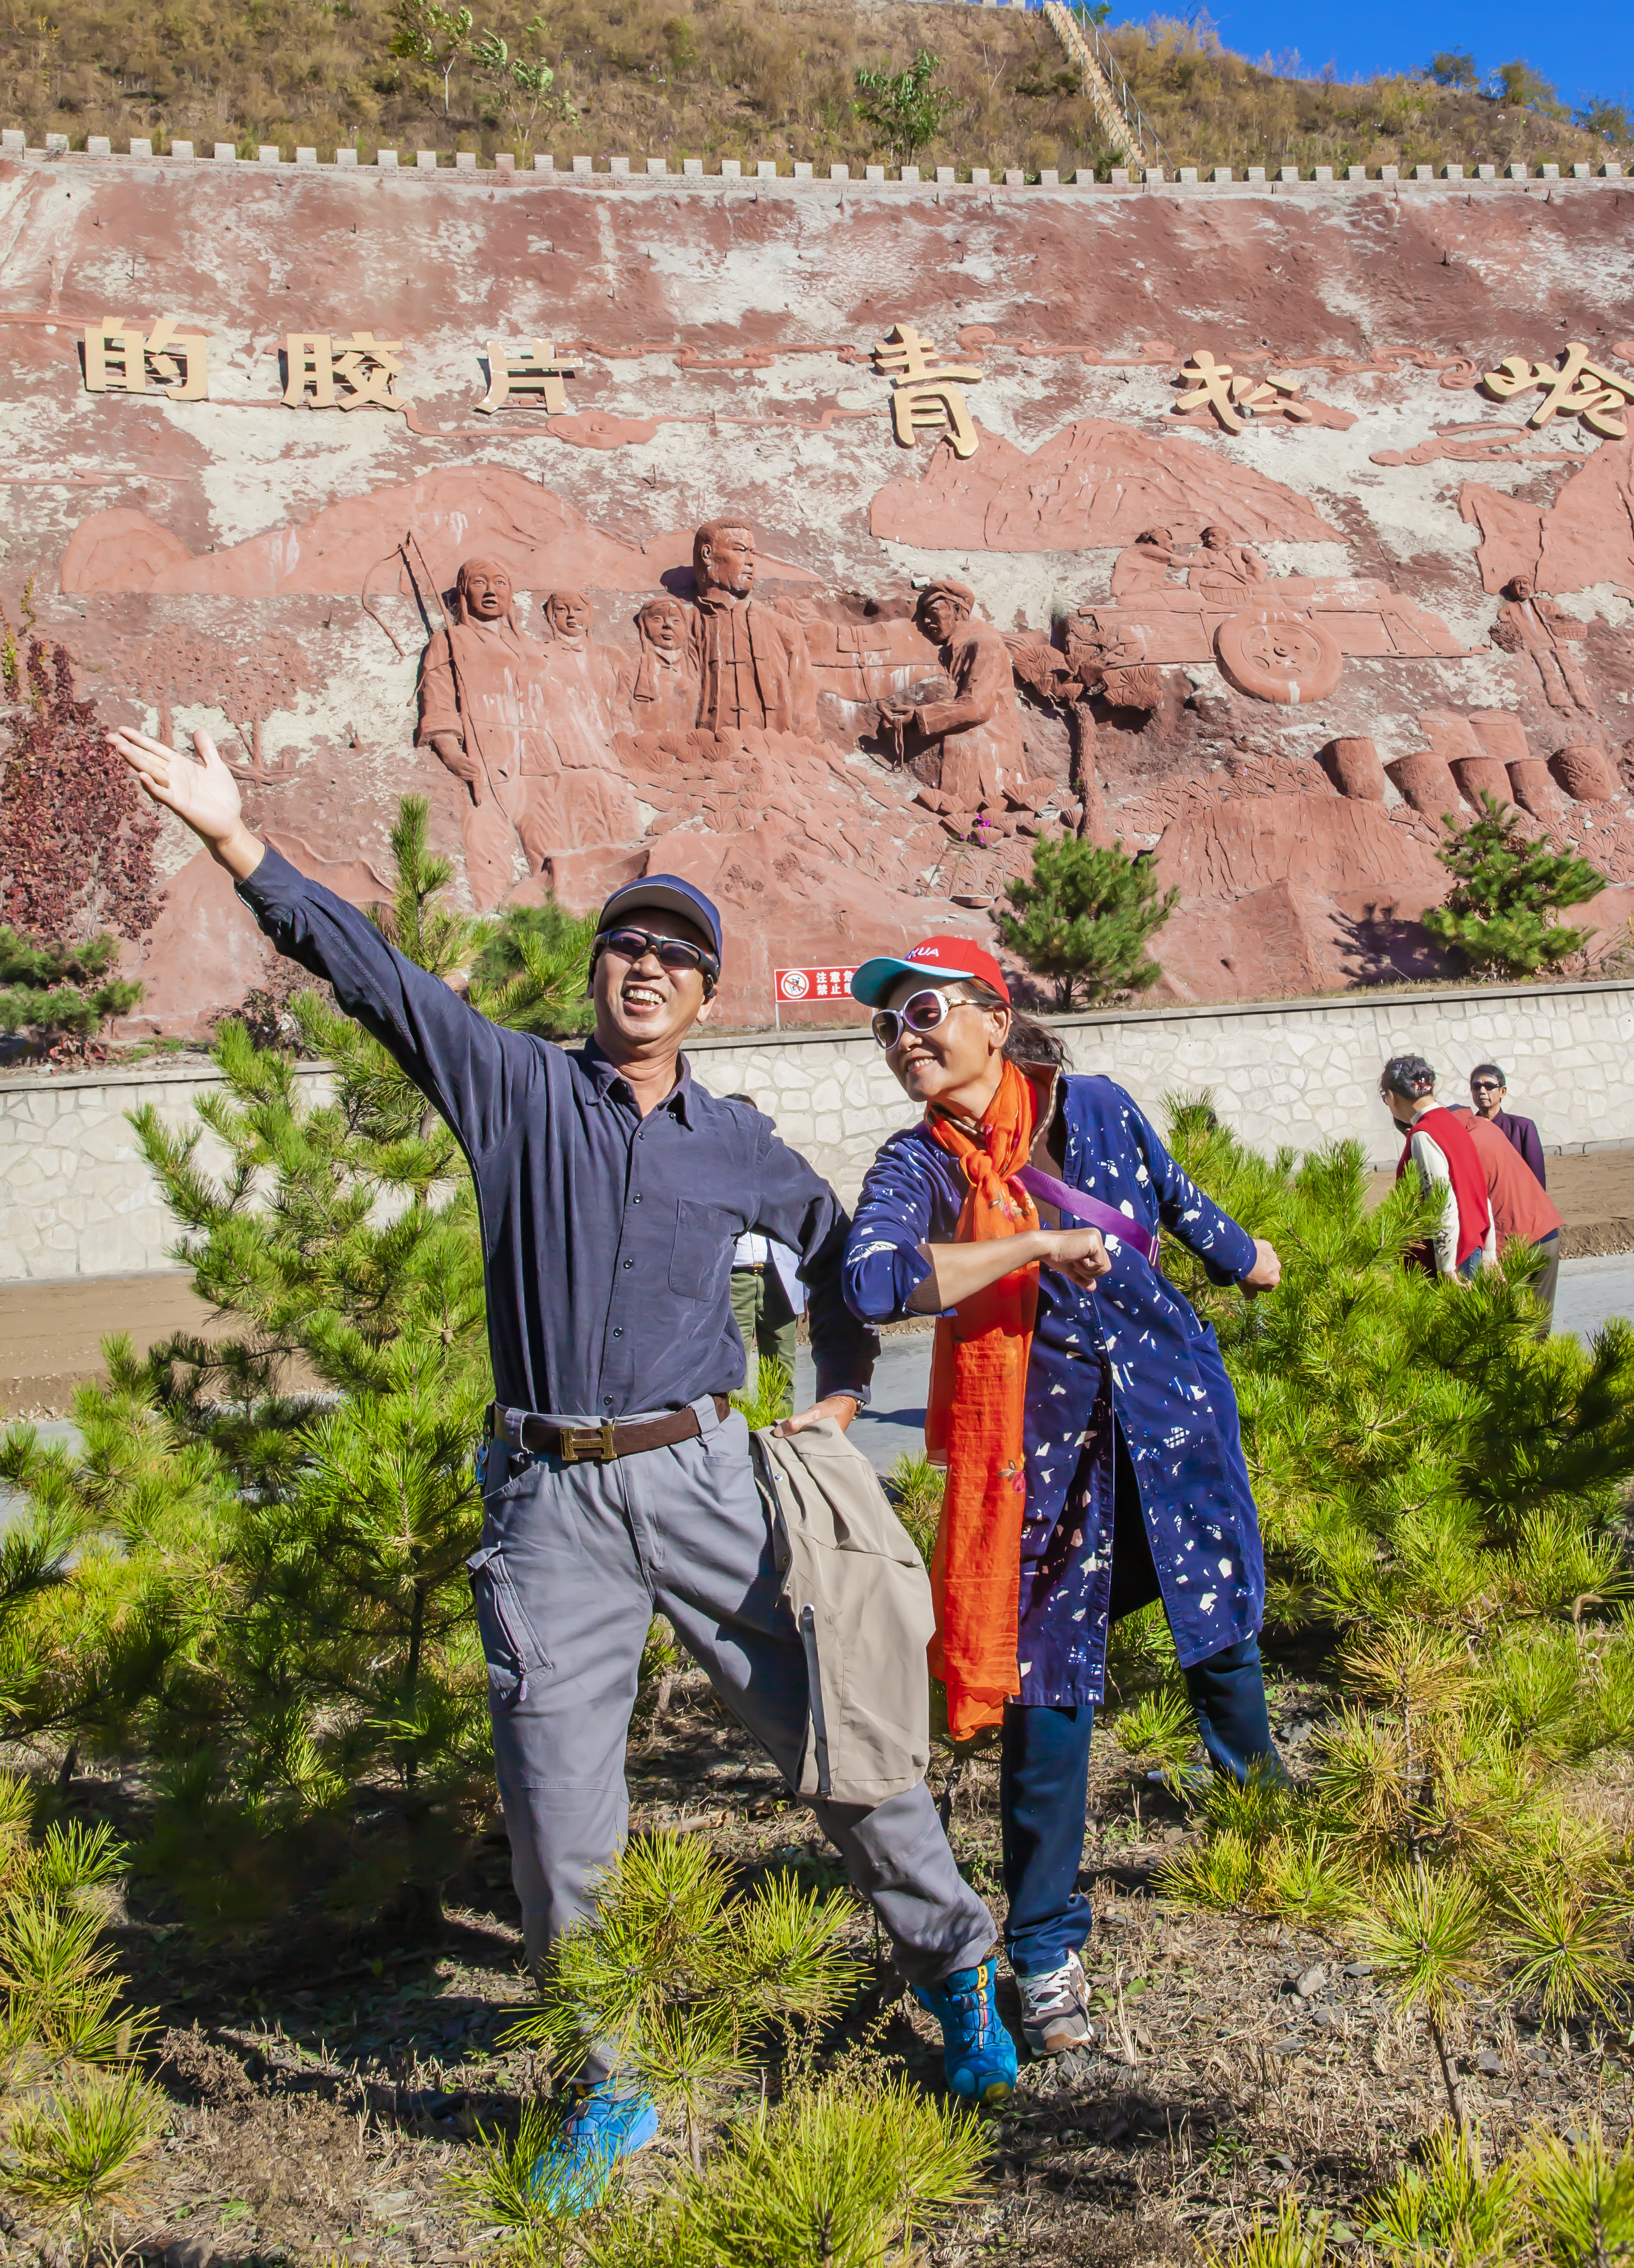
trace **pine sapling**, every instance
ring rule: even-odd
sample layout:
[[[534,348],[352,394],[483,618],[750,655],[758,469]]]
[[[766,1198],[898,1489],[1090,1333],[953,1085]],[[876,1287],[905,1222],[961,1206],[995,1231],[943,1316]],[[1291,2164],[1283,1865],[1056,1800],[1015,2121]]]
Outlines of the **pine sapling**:
[[[1560,2268],[1603,2268],[1634,2253],[1634,2145],[1626,2143],[1619,2152],[1608,2147],[1598,2117],[1583,2121],[1581,2133],[1570,2142],[1545,2133],[1536,2136],[1521,2162],[1524,2199],[1532,2232],[1544,2257]]]
[[[1443,2124],[1425,2139],[1419,2164],[1405,2167],[1392,2183],[1366,2198],[1362,2210],[1365,2237],[1388,2260],[1403,2262],[1432,2258],[1498,2267],[1524,2248],[1523,2203],[1525,2183],[1520,2166],[1513,2161],[1485,2173],[1457,2126]]]
[[[885,1476],[885,1485],[893,1504],[927,1566],[931,1561],[938,1527],[946,1476],[924,1455],[903,1452],[895,1459]]]
[[[1592,900],[1607,887],[1607,876],[1575,852],[1557,852],[1521,831],[1520,814],[1483,793],[1482,814],[1447,836],[1436,854],[1455,878],[1455,886],[1444,904],[1424,913],[1422,924],[1431,936],[1461,953],[1476,974],[1501,979],[1532,976],[1541,969],[1555,969],[1585,948],[1593,932],[1559,926],[1560,911]]]
[[[81,2258],[87,2261],[110,2242],[115,2218],[140,2201],[169,2106],[163,2095],[138,2070],[121,2071],[87,2070],[60,2081],[48,2095],[30,2102],[14,2114],[0,2161],[0,2183],[39,2220],[52,2231],[72,2229],[77,2236]]]
[[[731,1404],[743,1415],[751,1432],[769,1430],[793,1410],[793,1376],[788,1366],[776,1357],[755,1357],[752,1360],[745,1386],[730,1395]]]
[[[787,1879],[773,1879],[734,1898],[729,1870],[700,1839],[675,1832],[634,1837],[601,1878],[593,1916],[561,1942],[537,2012],[512,2029],[511,2039],[540,2041],[570,2062],[592,2040],[607,2060],[637,2078],[646,2091],[681,2106],[692,2162],[701,2165],[703,2114],[709,2095],[743,2071],[752,2042],[779,2021],[818,2022],[835,2014],[856,1989],[863,1969],[838,1943],[851,1911],[843,1896],[803,1893]]]
[[[1015,912],[1001,911],[998,917],[1002,939],[1034,973],[1056,981],[1059,1007],[1070,1010],[1080,991],[1088,1001],[1147,989],[1161,972],[1145,951],[1149,940],[1167,921],[1181,895],[1174,887],[1159,896],[1152,861],[1141,856],[1125,857],[1121,843],[1109,848],[1084,840],[1040,840],[1034,849],[1031,877],[1008,882],[1005,892]]]
[[[691,2268],[735,2268],[744,2261],[776,2262],[779,2268],[873,2268],[887,2258],[905,2260],[978,2189],[988,2149],[987,2130],[975,2116],[936,2103],[907,2080],[866,2078],[836,2081],[802,2080],[778,2103],[734,2129],[705,2168],[681,2183],[673,2256]]]

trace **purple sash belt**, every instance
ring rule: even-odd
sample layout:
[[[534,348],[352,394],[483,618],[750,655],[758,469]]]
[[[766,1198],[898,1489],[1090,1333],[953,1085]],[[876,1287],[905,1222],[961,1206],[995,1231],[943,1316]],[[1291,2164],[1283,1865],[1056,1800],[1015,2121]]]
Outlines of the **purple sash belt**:
[[[1080,1190],[1074,1189],[1034,1167],[1027,1165],[1012,1176],[1034,1197],[1054,1205],[1059,1211],[1100,1231],[1105,1236],[1114,1236],[1134,1248],[1154,1268],[1158,1265],[1159,1239],[1133,1219]]]

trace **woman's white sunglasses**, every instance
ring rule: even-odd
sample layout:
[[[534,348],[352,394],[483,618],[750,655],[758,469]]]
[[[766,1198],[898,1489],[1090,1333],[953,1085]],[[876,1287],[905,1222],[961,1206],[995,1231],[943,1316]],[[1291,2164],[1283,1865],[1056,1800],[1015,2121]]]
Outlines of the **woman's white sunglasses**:
[[[901,1008],[875,1011],[872,1020],[872,1029],[877,1043],[887,1051],[897,1045],[906,1030],[922,1034],[935,1029],[957,1005],[976,1005],[960,996],[950,997],[943,988],[931,988],[910,996]]]

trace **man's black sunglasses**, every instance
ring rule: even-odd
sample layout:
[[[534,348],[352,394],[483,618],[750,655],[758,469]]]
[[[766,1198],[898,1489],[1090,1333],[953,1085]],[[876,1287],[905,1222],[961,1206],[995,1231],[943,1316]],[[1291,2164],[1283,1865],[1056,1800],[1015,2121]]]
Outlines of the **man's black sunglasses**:
[[[701,970],[708,990],[712,990],[718,979],[720,965],[717,957],[687,940],[671,937],[660,937],[635,926],[620,926],[597,934],[592,950],[592,963],[607,948],[634,964],[651,953],[666,970],[674,973],[693,969]]]

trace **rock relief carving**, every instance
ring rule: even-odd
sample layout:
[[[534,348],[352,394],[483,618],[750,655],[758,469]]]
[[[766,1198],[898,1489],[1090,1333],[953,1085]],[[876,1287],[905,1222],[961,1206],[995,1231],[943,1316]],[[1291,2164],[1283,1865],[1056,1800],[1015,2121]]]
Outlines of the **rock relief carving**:
[[[758,730],[817,733],[815,688],[804,631],[797,618],[753,597],[757,569],[754,534],[743,525],[719,519],[702,526],[695,535],[693,562],[697,596],[690,644],[701,681],[699,725],[718,734]]]
[[[577,880],[625,849],[640,832],[629,784],[610,764],[611,715],[607,715],[593,751],[585,714],[599,665],[583,632],[586,625],[570,606],[559,610],[570,626],[550,657],[523,631],[510,578],[502,562],[476,556],[460,567],[451,620],[428,643],[419,667],[417,744],[430,747],[463,786],[461,828],[469,887],[479,909],[495,905],[511,889],[514,843],[519,841],[530,873]]]
[[[983,431],[980,454],[963,461],[945,444],[937,445],[920,479],[894,479],[875,495],[869,512],[872,533],[886,540],[919,547],[1027,552],[1130,546],[1149,526],[1223,523],[1248,541],[1329,541],[1343,540],[1306,497],[1250,467],[1238,465],[1204,444],[1102,419],[1085,419],[1064,429],[1029,454]]]
[[[998,631],[975,614],[975,593],[960,581],[945,578],[932,583],[920,594],[915,618],[924,639],[933,646],[949,688],[944,697],[937,688],[927,699],[882,702],[880,715],[891,728],[911,735],[903,752],[916,775],[966,812],[1001,804],[1006,790],[1020,784],[1025,769],[1010,650]]]
[[[1602,442],[1562,485],[1551,504],[1541,507],[1472,482],[1462,486],[1458,498],[1461,517],[1481,531],[1480,563],[1484,591],[1498,594],[1518,571],[1530,575],[1537,589],[1557,594],[1576,592],[1608,581],[1626,586],[1634,583],[1634,439]]]
[[[1595,707],[1574,647],[1586,639],[1586,628],[1539,592],[1532,576],[1523,571],[1512,576],[1490,635],[1492,644],[1514,659],[1518,673],[1532,680],[1550,708],[1571,715],[1580,711],[1592,715]]]
[[[691,730],[697,723],[700,696],[700,675],[692,644],[689,610],[680,600],[666,596],[648,600],[635,617],[641,656],[630,691],[631,713],[637,733],[653,733]]]
[[[1114,563],[1111,601],[1083,603],[1067,627],[1067,649],[1081,673],[1099,674],[1111,700],[1126,689],[1130,705],[1149,706],[1150,681],[1131,674],[1170,665],[1217,660],[1233,687],[1254,698],[1291,704],[1325,698],[1339,682],[1344,656],[1458,657],[1465,651],[1443,622],[1374,578],[1271,577],[1259,551],[1219,523],[1210,523],[1192,547],[1180,544],[1166,526],[1143,530]]]

